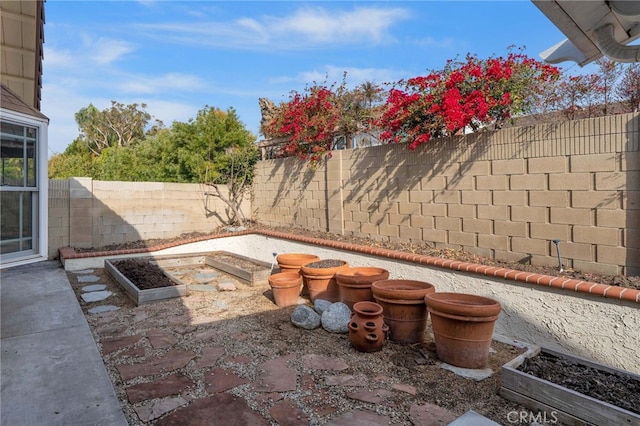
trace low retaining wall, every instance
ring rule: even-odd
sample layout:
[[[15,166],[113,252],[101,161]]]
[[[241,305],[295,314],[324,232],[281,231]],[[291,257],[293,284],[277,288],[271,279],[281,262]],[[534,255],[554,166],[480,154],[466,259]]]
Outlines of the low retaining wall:
[[[640,373],[640,354],[637,350],[637,333],[640,328],[640,291],[583,282],[590,289],[600,289],[597,293],[584,290],[578,285],[571,290],[524,281],[516,271],[498,269],[494,274],[511,278],[490,277],[476,273],[452,270],[464,263],[442,259],[442,267],[417,263],[409,258],[418,256],[396,252],[369,254],[354,251],[354,246],[338,242],[325,242],[333,247],[322,246],[309,241],[293,241],[268,235],[247,233],[237,236],[205,240],[151,252],[154,256],[223,250],[266,262],[274,262],[277,254],[291,252],[311,253],[326,259],[335,258],[346,260],[352,266],[377,266],[390,270],[390,278],[422,280],[434,284],[436,290],[469,293],[493,298],[501,302],[503,310],[496,325],[496,334],[588,358],[635,373]],[[62,254],[66,269],[102,268],[106,257],[122,256],[121,251],[94,257],[75,257],[72,253]],[[526,274],[544,278],[544,282],[558,280],[562,283],[575,281],[533,274]],[[393,253],[403,255],[408,260],[391,259]],[[133,256],[148,256],[150,252],[129,254]]]

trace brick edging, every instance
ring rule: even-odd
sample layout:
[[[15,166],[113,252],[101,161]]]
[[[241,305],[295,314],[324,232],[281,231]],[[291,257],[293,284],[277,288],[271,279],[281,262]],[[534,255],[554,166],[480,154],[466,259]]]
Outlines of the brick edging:
[[[170,243],[157,246],[137,249],[128,249],[109,251],[76,253],[74,249],[70,247],[59,248],[60,257],[66,259],[74,259],[144,253],[162,250],[180,245],[213,239],[254,234],[267,236],[366,254],[398,260],[488,276],[565,290],[628,301],[640,304],[640,290],[632,289],[561,277],[540,274],[504,268],[423,255],[336,241],[327,240],[275,231],[265,230],[249,230],[245,231],[232,232],[211,236],[196,237],[177,243]]]

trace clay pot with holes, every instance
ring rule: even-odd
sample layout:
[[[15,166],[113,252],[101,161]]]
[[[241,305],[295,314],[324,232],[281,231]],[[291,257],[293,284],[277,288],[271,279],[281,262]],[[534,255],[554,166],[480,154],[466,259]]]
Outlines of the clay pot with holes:
[[[360,301],[353,305],[353,311],[350,321],[348,325],[350,342],[354,348],[362,352],[375,352],[380,350],[384,344],[389,328],[384,322],[383,309],[380,305],[374,302],[366,301]]]

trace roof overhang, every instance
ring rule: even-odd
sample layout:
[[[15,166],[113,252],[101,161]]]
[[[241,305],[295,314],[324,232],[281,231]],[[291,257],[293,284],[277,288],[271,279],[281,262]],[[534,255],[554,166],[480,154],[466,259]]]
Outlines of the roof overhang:
[[[559,63],[565,61],[573,61],[583,66],[604,56],[618,62],[640,62],[640,45],[627,45],[640,37],[640,1],[618,0],[531,0],[538,8],[568,38],[539,54],[548,63]]]

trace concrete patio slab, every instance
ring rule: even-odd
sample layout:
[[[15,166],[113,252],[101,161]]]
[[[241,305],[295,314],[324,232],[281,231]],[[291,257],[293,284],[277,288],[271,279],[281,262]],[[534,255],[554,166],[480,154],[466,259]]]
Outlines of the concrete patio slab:
[[[37,424],[60,425],[127,425],[126,421],[88,325],[70,285],[65,272],[57,262],[43,262],[3,270],[0,276],[1,315],[0,322],[1,356],[0,360],[1,404],[1,423],[8,425],[32,425]]]

